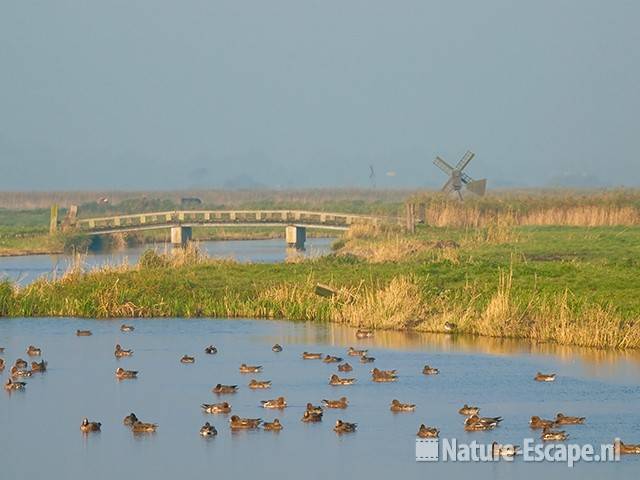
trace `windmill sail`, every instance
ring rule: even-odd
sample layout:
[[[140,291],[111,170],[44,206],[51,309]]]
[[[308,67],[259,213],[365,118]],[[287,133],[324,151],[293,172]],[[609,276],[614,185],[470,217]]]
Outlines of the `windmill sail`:
[[[438,156],[434,159],[433,163],[437,166],[445,173],[448,175],[451,175],[454,169],[454,168],[449,165],[448,163]]]
[[[457,164],[455,168],[455,169],[460,171],[464,170],[464,169],[475,156],[475,155],[472,151],[467,151]]]

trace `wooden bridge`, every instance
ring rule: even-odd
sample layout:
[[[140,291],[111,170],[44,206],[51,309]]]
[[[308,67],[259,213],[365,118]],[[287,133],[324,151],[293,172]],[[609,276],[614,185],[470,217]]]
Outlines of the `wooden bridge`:
[[[131,214],[92,218],[76,218],[74,224],[77,231],[91,235],[96,235],[170,228],[172,243],[183,245],[190,240],[193,227],[225,227],[236,226],[240,227],[273,226],[286,226],[286,239],[288,244],[303,248],[306,235],[306,228],[337,230],[346,230],[353,225],[358,224],[376,225],[383,221],[380,217],[350,214],[296,210],[193,210],[191,211],[172,211]]]

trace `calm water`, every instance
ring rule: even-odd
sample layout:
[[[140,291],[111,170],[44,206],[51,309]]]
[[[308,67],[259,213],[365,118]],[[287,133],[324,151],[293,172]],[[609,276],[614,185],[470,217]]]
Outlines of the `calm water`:
[[[564,348],[557,349],[510,342],[382,332],[373,339],[356,342],[353,330],[343,327],[272,321],[197,319],[131,320],[137,329],[131,333],[119,332],[120,321],[61,319],[4,319],[0,321],[0,346],[7,347],[3,356],[10,364],[31,344],[41,346],[50,371],[30,378],[25,392],[0,392],[0,451],[1,479],[41,478],[43,472],[56,473],[51,478],[77,479],[114,477],[166,479],[207,477],[314,478],[452,478],[599,478],[606,476],[635,479],[640,472],[640,459],[626,456],[618,464],[581,464],[571,469],[559,464],[494,463],[490,464],[415,463],[415,432],[421,422],[440,427],[442,438],[520,443],[532,434],[527,425],[530,414],[552,417],[557,411],[588,417],[586,426],[567,427],[574,442],[610,443],[616,435],[630,442],[640,442],[640,360],[635,356]],[[400,380],[392,384],[372,384],[368,372],[372,367],[352,362],[357,385],[331,388],[326,382],[336,365],[299,359],[304,350],[345,356],[346,347],[368,347],[379,368],[398,368]],[[278,415],[285,427],[281,433],[258,431],[230,433],[227,416],[202,414],[199,404],[228,400],[238,415],[271,420]],[[483,415],[502,415],[506,420],[493,432],[465,433],[457,409],[465,402],[481,406]],[[305,404],[344,395],[351,401],[347,411],[327,410],[321,424],[300,423]],[[141,419],[160,423],[158,433],[137,438],[121,423],[124,416],[133,410]],[[78,428],[83,415],[103,423],[102,432],[83,437]],[[359,423],[356,434],[338,436],[331,430],[336,418]],[[282,412],[261,409],[259,401],[284,395],[290,406]],[[392,414],[387,407],[393,398],[419,405],[414,413]],[[218,398],[210,392],[215,383],[239,384],[239,393]],[[117,366],[141,371],[138,380],[117,382],[112,374]],[[554,384],[538,384],[531,379],[537,370],[558,372],[559,378]],[[218,437],[207,440],[198,436],[199,427],[208,419],[219,429]],[[274,381],[271,390],[252,391],[245,386],[252,377]],[[132,358],[116,360],[112,352],[116,341],[136,351]],[[264,365],[264,372],[254,376],[237,372],[241,362]],[[424,377],[420,372],[425,362],[440,368],[440,376]],[[218,346],[219,354],[208,356],[201,351],[209,342]],[[179,364],[182,354],[196,354],[195,365]],[[93,330],[92,337],[75,337],[77,328]],[[275,341],[285,346],[279,355],[270,350]]]
[[[284,240],[280,239],[233,241],[204,241],[198,243],[199,247],[212,257],[225,258],[232,258],[242,262],[273,263],[282,262],[290,255],[318,256],[329,252],[333,238],[309,238],[306,243],[306,250],[302,252],[297,252],[287,249]],[[28,256],[0,257],[0,279],[9,278],[23,285],[31,282],[42,275],[51,276],[54,272],[59,275],[68,269],[73,261],[72,255],[26,255]],[[118,265],[125,261],[132,264],[137,262],[139,256],[148,248],[154,248],[162,252],[172,248],[166,244],[154,245],[146,245],[112,252],[90,253],[83,259],[86,269],[106,264]]]

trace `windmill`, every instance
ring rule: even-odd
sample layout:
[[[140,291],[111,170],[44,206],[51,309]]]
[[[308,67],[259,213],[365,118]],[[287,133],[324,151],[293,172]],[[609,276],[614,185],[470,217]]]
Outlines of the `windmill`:
[[[487,179],[474,180],[463,171],[475,156],[474,152],[467,151],[454,168],[440,157],[436,157],[433,163],[441,169],[449,178],[442,188],[442,192],[449,192],[456,191],[461,201],[463,199],[462,190],[464,186],[467,190],[479,196],[484,196],[486,189]]]

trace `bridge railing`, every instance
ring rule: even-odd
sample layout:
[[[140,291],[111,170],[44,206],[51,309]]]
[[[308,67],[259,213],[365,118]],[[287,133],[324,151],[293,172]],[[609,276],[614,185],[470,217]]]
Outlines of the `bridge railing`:
[[[348,227],[354,224],[377,224],[381,222],[380,217],[327,212],[320,212],[296,210],[181,210],[175,211],[155,212],[92,218],[78,219],[76,223],[77,228],[82,231],[93,231],[134,228],[161,225],[201,224],[205,225],[226,224],[262,224],[272,224],[325,225],[335,227]]]

